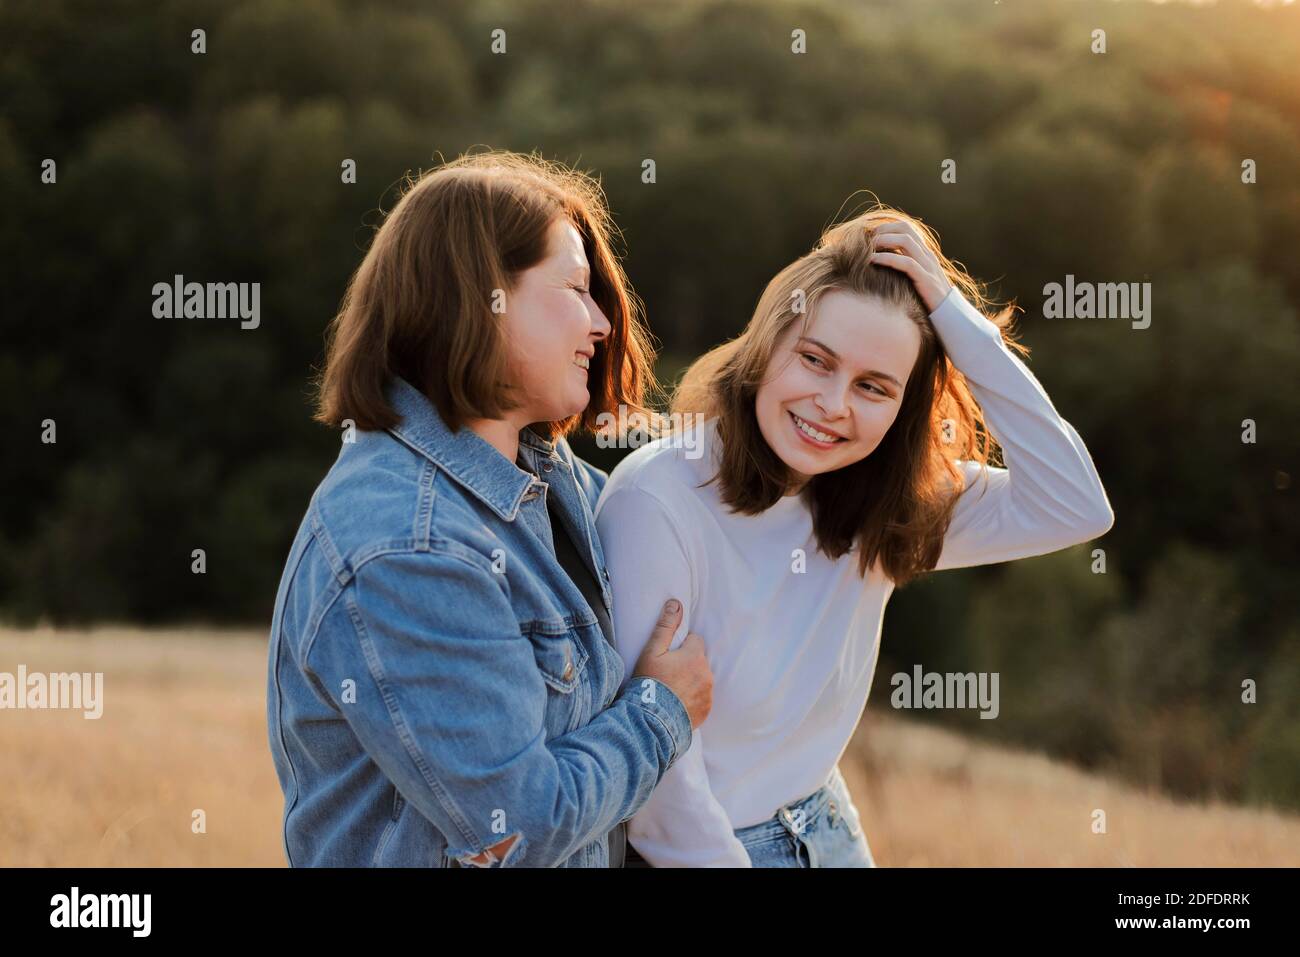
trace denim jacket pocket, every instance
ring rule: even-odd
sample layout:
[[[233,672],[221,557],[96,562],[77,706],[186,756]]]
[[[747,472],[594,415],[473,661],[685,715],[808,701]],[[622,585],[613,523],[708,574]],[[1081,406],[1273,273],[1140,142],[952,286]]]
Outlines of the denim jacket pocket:
[[[537,666],[548,686],[563,694],[570,694],[578,687],[589,660],[588,653],[579,639],[576,627],[568,617],[529,622],[525,627],[526,633],[533,645]]]

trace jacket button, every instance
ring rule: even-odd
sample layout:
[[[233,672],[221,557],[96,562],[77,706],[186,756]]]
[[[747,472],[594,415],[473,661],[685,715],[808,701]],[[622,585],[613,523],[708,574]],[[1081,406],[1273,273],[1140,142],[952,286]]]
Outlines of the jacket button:
[[[544,462],[543,465],[543,471],[550,473],[553,469],[553,468],[550,462]]]

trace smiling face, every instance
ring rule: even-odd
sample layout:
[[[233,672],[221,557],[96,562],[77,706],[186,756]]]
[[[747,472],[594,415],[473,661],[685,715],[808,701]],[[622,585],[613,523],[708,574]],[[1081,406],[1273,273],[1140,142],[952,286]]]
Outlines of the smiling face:
[[[543,260],[518,275],[514,286],[507,294],[506,337],[511,354],[512,380],[517,388],[522,406],[511,415],[520,427],[536,422],[563,420],[586,409],[591,397],[588,388],[589,365],[597,346],[611,331],[610,323],[590,294],[591,273],[581,234],[566,217],[558,217],[548,229],[548,254]]]
[[[821,296],[806,329],[801,321],[791,322],[777,342],[764,379],[754,399],[758,427],[769,446],[792,472],[800,486],[814,475],[840,469],[862,460],[876,448],[898,415],[909,376],[921,346],[921,331],[900,307],[835,288]]]

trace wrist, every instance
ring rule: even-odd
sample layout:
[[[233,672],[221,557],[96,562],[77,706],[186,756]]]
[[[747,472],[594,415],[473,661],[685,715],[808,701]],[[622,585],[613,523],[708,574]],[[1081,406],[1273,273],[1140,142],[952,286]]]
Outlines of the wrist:
[[[956,296],[960,299],[961,295],[959,288],[954,284],[949,284],[946,290],[940,295],[927,304],[931,317],[941,308]]]

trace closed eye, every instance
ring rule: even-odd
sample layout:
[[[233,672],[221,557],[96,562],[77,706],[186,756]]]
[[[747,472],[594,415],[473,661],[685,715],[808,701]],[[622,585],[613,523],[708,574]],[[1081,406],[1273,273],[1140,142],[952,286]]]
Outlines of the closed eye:
[[[800,353],[800,356],[811,363],[817,363],[814,367],[823,370],[827,369],[825,362],[818,356],[813,353]],[[885,390],[869,382],[863,382],[859,384],[867,388],[869,392],[886,397],[890,394]]]
[[[826,368],[825,363],[816,355],[809,353],[802,353],[800,354],[805,360],[810,360],[817,363],[817,368]]]

